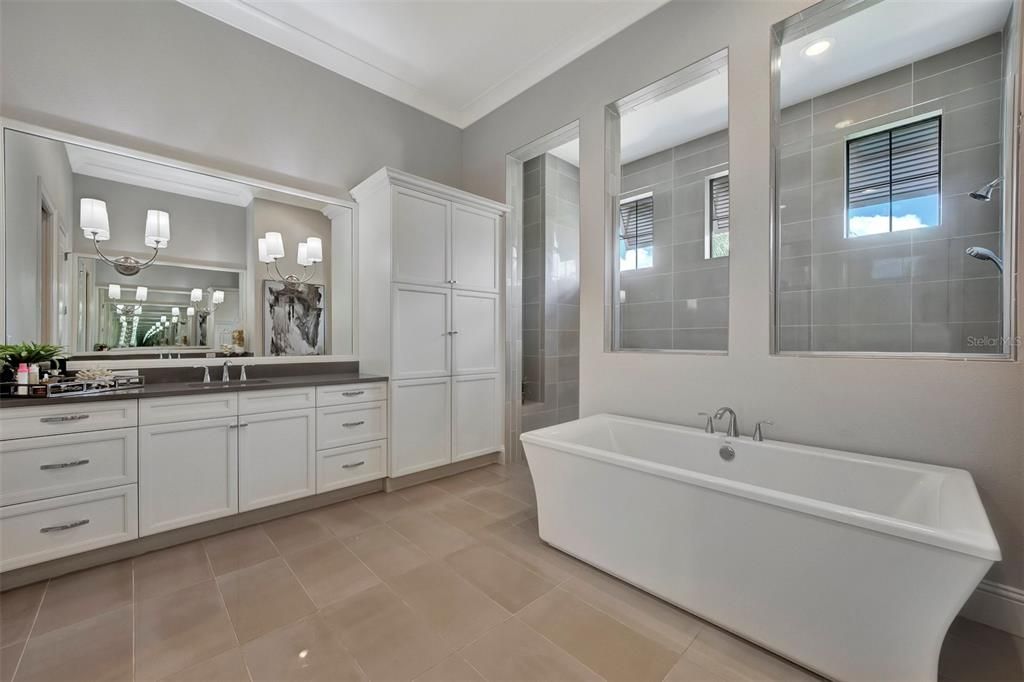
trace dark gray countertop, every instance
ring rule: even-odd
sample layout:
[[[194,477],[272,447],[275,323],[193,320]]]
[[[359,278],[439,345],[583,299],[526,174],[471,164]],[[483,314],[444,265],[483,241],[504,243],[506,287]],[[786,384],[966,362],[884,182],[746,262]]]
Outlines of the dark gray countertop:
[[[0,408],[6,408],[89,402],[188,395],[199,395],[213,392],[266,390],[304,386],[336,385],[388,381],[386,376],[357,373],[330,373],[326,374],[309,374],[250,379],[247,383],[233,381],[226,385],[217,380],[201,386],[194,385],[199,382],[168,382],[148,384],[142,388],[122,390],[89,395],[71,395],[46,398],[13,397],[7,396],[0,397]]]

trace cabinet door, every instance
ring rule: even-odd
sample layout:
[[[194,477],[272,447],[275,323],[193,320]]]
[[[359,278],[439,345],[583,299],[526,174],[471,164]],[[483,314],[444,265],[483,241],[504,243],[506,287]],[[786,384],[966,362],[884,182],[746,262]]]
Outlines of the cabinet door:
[[[502,450],[501,423],[501,413],[502,409],[499,387],[498,375],[457,376],[453,378],[453,461],[455,461]]]
[[[391,375],[393,379],[407,379],[451,375],[450,347],[451,343],[450,302],[452,293],[450,289],[399,284],[393,286],[392,323],[393,335]]]
[[[498,293],[499,289],[499,263],[500,217],[492,213],[483,212],[454,204],[452,210],[451,251],[452,265],[451,278],[456,288]]]
[[[392,383],[390,407],[391,411],[390,450],[390,476],[395,477],[451,463],[451,380],[447,377],[397,382]]]
[[[139,535],[148,535],[237,513],[238,474],[237,469],[238,437],[237,417],[213,419],[145,426],[139,428]]]
[[[497,295],[472,292],[454,291],[452,297],[453,345],[453,374],[478,374],[499,372],[499,300]]]
[[[273,413],[266,413],[241,417],[238,430],[239,448],[238,452],[239,510],[244,511],[314,494],[316,484],[315,409],[303,409]]]
[[[397,187],[393,192],[392,280],[399,282],[444,286],[449,284],[449,242],[450,202],[425,194]]]

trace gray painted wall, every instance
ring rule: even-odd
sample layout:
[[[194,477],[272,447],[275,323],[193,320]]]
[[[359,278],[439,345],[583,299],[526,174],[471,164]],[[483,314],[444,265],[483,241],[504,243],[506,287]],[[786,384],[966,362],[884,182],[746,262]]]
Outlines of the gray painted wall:
[[[463,132],[464,188],[502,201],[505,191],[505,154],[579,118],[581,125],[581,414],[612,412],[702,427],[696,412],[730,404],[739,412],[741,431],[749,435],[754,420],[772,418],[777,424],[769,433],[774,438],[965,468],[973,474],[1001,544],[1005,559],[991,571],[993,580],[1024,588],[1024,457],[1024,375],[1020,363],[781,357],[769,355],[770,269],[770,26],[813,3],[812,2],[673,2],[661,8],[537,84]],[[730,49],[730,175],[732,195],[729,356],[604,352],[603,296],[606,259],[604,213],[604,107],[619,98],[725,47]]]
[[[4,1],[0,40],[0,114],[103,141],[326,194],[346,196],[349,189],[385,164],[456,186],[461,181],[460,134],[459,129],[170,0],[127,2],[97,0]]]
[[[654,201],[654,247],[652,268],[620,272],[620,290],[625,292],[625,302],[621,304],[621,347],[637,349],[726,350],[728,341],[729,291],[729,256],[705,258],[705,244],[707,176],[728,170],[729,152],[728,130],[723,130],[631,162],[622,167],[621,192],[627,196],[652,191]]]
[[[1001,174],[1002,36],[998,33],[786,108],[782,113],[782,160],[778,181],[786,208],[782,210],[779,313],[782,351],[993,352],[993,347],[970,339],[1001,339],[1002,279],[994,265],[965,255],[967,246],[981,246],[1002,254],[1000,193],[990,204],[972,199],[967,194]],[[845,148],[848,135],[941,110],[941,225],[844,239]],[[836,123],[850,120],[862,122],[837,130]]]

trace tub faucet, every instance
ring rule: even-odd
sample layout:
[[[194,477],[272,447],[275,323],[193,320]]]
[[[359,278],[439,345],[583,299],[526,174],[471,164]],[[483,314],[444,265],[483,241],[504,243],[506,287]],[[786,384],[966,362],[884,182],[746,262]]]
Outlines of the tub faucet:
[[[711,414],[707,412],[699,412],[698,415],[706,418],[704,429],[705,433],[713,434],[715,433],[714,424],[713,418]]]
[[[714,419],[718,420],[722,419],[725,415],[729,415],[730,418],[726,430],[726,435],[730,437],[739,437],[738,421],[735,411],[730,407],[721,407],[714,413]]]

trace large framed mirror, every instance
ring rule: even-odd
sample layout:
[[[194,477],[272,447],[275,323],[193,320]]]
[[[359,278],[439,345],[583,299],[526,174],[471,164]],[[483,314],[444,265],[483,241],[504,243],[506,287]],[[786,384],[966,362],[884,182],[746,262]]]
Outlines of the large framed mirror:
[[[730,220],[728,50],[721,50],[609,105],[606,109],[607,229],[606,350],[619,351],[726,353],[728,348],[729,322],[729,260]]]
[[[1014,294],[1019,74],[1019,1],[930,3],[926,6],[894,0],[831,0],[814,6],[774,27],[773,89],[774,220],[774,352],[784,354],[896,355],[914,357],[1011,358],[1015,350]]]
[[[4,238],[4,343],[39,342],[61,345],[74,360],[131,360],[237,354],[257,357],[354,359],[354,207],[352,203],[186,165],[8,121],[3,129]]]

